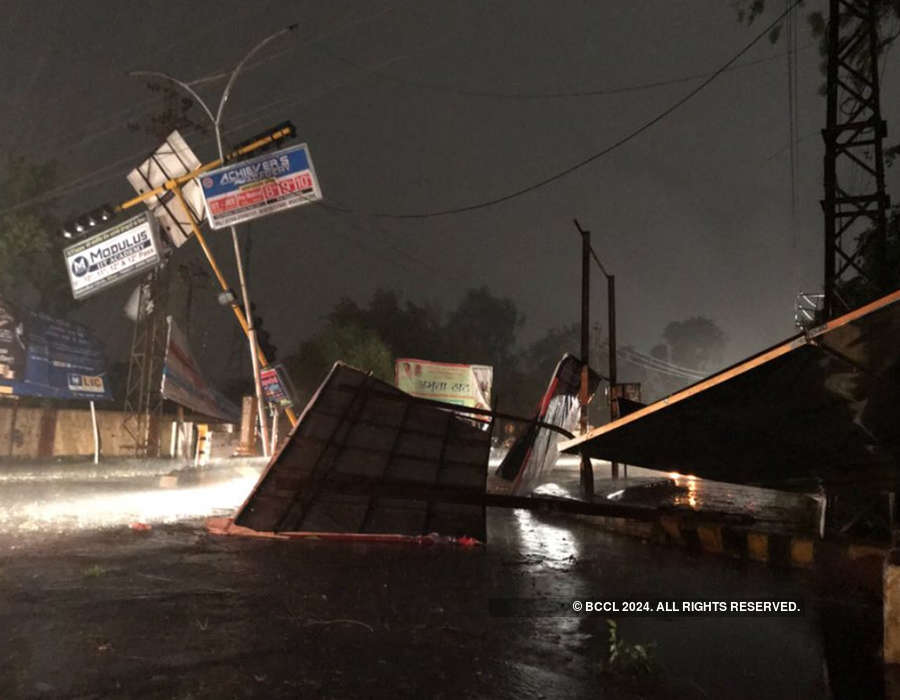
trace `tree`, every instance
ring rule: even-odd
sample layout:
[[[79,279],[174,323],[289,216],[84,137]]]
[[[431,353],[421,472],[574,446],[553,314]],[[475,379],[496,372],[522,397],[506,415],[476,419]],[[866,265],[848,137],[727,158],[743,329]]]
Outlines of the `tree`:
[[[874,11],[881,30],[881,34],[878,49],[879,56],[900,37],[900,25],[895,24],[900,18],[900,4],[895,0],[874,0]],[[739,22],[751,25],[766,12],[767,0],[736,0],[734,4]],[[819,49],[823,57],[828,55],[827,32],[828,20],[821,10],[812,10],[806,16],[813,35],[820,40]],[[781,24],[777,24],[770,32],[769,39],[772,44],[777,43],[781,36]],[[861,60],[868,60],[864,55],[868,47],[862,46],[856,51]],[[775,6],[780,10],[784,9],[783,4],[779,3]],[[805,0],[801,0],[799,6],[807,5]]]
[[[307,396],[313,392],[323,380],[334,363],[340,361],[364,371],[371,371],[376,378],[393,383],[394,371],[391,351],[377,333],[356,323],[331,321],[318,334],[302,343],[296,353],[285,360],[285,365],[293,380],[298,391]]]
[[[880,33],[876,52],[878,58],[884,55],[900,36],[900,3],[896,0],[873,0],[874,10]],[[828,23],[830,19],[820,10],[812,10],[806,16],[812,35],[819,41],[818,48],[822,60],[820,67],[823,74],[827,72],[827,60],[830,50],[828,38]],[[736,0],[734,4],[737,14],[738,21],[749,26],[764,14],[768,6],[767,0]],[[869,69],[870,54],[867,42],[861,42],[851,50],[850,58],[857,66],[861,73],[865,74]],[[885,146],[885,159],[889,166],[900,153],[900,142],[891,146]],[[781,39],[782,24],[778,24],[769,32],[769,40],[773,45]],[[824,95],[827,87],[823,84],[818,91]],[[772,1],[776,8],[783,9],[783,4]],[[806,5],[805,0],[801,0],[800,5]]]
[[[441,313],[439,308],[432,304],[418,305],[409,301],[402,305],[398,292],[378,288],[374,293],[367,308],[361,308],[353,301],[345,298],[339,301],[335,308],[328,316],[329,321],[337,323],[355,323],[378,334],[396,356],[419,357],[425,359],[434,359],[442,351],[441,334]]]
[[[517,310],[514,302],[507,298],[502,299],[494,296],[486,286],[467,291],[455,311],[450,314],[443,329],[447,358],[457,362],[485,364],[501,365],[512,363],[517,333],[524,321],[524,317]]]
[[[721,365],[727,340],[726,336],[713,320],[700,316],[696,316],[679,322],[671,322],[665,327],[662,336],[668,346],[670,359],[673,364],[700,371],[710,371]],[[659,345],[653,349],[659,352]]]
[[[56,163],[33,164],[20,157],[8,157],[0,185],[0,230],[0,295],[14,303],[30,306],[57,315],[64,315],[73,303],[67,277],[59,250],[59,223],[45,202],[27,203],[51,190],[58,180]]]

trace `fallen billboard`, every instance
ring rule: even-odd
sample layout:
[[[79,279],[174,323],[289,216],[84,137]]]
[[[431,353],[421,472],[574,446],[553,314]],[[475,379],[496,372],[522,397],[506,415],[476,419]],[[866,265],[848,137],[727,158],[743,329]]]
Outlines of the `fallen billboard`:
[[[410,358],[398,358],[395,363],[395,383],[399,389],[413,396],[475,408],[490,409],[493,374],[493,368],[489,366],[439,362]]]
[[[168,326],[166,352],[162,375],[161,394],[163,398],[173,401],[200,414],[232,423],[239,423],[241,414],[239,407],[228,400],[215,389],[205,378],[190,349],[187,339],[170,315],[167,319]]]
[[[102,346],[86,327],[73,322],[55,318],[43,313],[17,309],[0,298],[0,395],[71,399],[107,400],[112,398],[105,366],[105,359]]]
[[[720,481],[781,487],[810,480],[825,484],[853,483],[855,488],[881,488],[885,480],[894,484],[900,464],[900,366],[900,290],[762,352],[689,387],[560,446],[564,451],[666,471],[674,471]]]
[[[211,227],[217,229],[264,216],[269,214],[320,200],[322,195],[307,145],[300,145],[234,163],[201,175],[199,179]]]
[[[485,513],[484,496],[491,432],[474,426],[451,408],[413,397],[357,369],[337,362],[310,401],[281,451],[274,456],[235,518],[235,525],[263,532],[306,534],[336,533],[364,537],[420,537],[434,532],[447,537],[485,539]]]
[[[160,261],[160,250],[156,235],[155,221],[148,211],[138,215],[66,247],[63,252],[73,296],[77,301],[157,266]]]

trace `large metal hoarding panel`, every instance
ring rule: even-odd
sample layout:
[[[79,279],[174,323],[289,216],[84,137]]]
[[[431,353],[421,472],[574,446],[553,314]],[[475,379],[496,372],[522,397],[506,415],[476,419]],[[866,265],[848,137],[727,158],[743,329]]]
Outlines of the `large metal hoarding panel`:
[[[307,406],[282,450],[275,455],[236,517],[235,524],[261,531],[377,534],[419,536],[435,532],[445,536],[485,539],[484,495],[491,434],[448,409],[435,407],[349,366],[337,363]]]
[[[240,423],[240,409],[221,394],[209,383],[191,351],[186,337],[170,315],[167,319],[168,327],[166,351],[161,382],[161,396],[199,413],[233,423]]]
[[[300,145],[234,163],[204,174],[199,177],[210,225],[215,230],[323,199],[307,145]]]
[[[895,480],[900,458],[900,300],[900,290],[804,334],[799,335],[659,401],[561,446],[564,451],[666,471],[675,471],[721,481],[784,487],[811,479],[833,484],[854,482],[858,487],[880,488],[884,479]]]
[[[157,266],[160,261],[160,252],[156,234],[155,222],[151,214],[147,211],[66,247],[63,253],[74,299],[79,300],[108,288]]]
[[[110,400],[112,396],[107,374],[103,347],[85,326],[73,322],[55,318],[43,313],[17,309],[0,298],[0,395],[29,396],[64,399]]]

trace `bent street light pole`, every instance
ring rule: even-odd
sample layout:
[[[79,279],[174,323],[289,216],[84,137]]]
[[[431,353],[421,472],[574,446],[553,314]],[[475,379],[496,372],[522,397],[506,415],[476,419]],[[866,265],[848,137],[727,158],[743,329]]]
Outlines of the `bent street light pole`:
[[[246,280],[245,273],[235,226],[229,226],[233,244],[246,321],[257,407],[257,416],[259,424],[263,455],[269,457],[268,425],[266,421],[263,396],[259,371],[260,367],[257,339]],[[221,96],[215,116],[204,101],[190,85],[162,72],[148,71],[136,71],[129,74],[135,76],[149,75],[166,79],[180,86],[198,103],[212,122],[216,139],[219,158],[224,160],[224,153],[221,134],[221,121],[224,108],[236,79],[242,69],[249,59],[272,41],[296,29],[298,25],[294,24],[279,31],[262,40],[245,55],[232,71]]]

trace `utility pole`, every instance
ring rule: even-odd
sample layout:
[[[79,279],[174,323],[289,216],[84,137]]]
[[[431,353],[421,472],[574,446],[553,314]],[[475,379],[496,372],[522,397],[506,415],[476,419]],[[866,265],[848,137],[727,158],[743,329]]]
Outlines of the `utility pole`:
[[[608,286],[609,362],[609,405],[611,422],[619,418],[618,403],[614,395],[617,387],[617,355],[616,332],[615,275],[606,275]],[[619,464],[613,460],[611,464],[611,477],[616,480],[619,475]]]
[[[609,399],[610,421],[618,419],[618,404],[615,397],[617,383],[615,289],[615,276],[608,273],[591,246],[590,241],[590,232],[582,229],[577,219],[572,219],[582,238],[582,288],[581,349],[582,359],[584,363],[581,385],[581,435],[586,434],[588,425],[587,396],[589,349],[589,316],[588,312],[589,296],[589,258],[592,257],[607,280],[608,296],[609,352]],[[619,475],[619,463],[612,461],[611,466],[611,477],[616,480]],[[582,487],[585,483],[585,459],[582,457]],[[593,493],[593,481],[591,473],[591,496]]]
[[[258,347],[253,317],[236,227],[230,226],[231,235],[246,321],[255,391],[257,402],[257,412],[263,455],[269,457],[269,434],[265,411],[265,404],[261,386]],[[165,73],[156,71],[134,71],[128,74],[134,76],[150,76],[166,79],[182,88],[198,103],[210,120],[214,129],[219,157],[224,163],[224,154],[221,131],[221,124],[224,107],[229,97],[234,83],[240,72],[249,59],[270,42],[296,29],[297,25],[293,24],[263,39],[244,56],[232,71],[221,95],[215,116],[206,103],[190,85]]]
[[[588,431],[589,421],[589,405],[590,323],[589,305],[590,293],[590,231],[583,230],[575,218],[575,224],[582,237],[582,277],[581,300],[581,357],[582,365],[579,397],[580,405],[580,433],[583,437]],[[592,464],[589,457],[582,455],[580,465],[580,482],[583,495],[587,498],[592,498],[594,494],[593,475]]]

